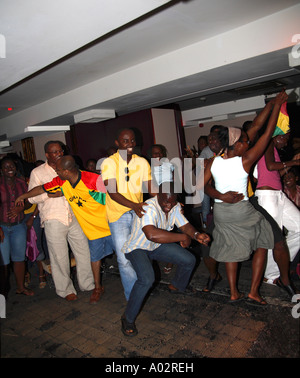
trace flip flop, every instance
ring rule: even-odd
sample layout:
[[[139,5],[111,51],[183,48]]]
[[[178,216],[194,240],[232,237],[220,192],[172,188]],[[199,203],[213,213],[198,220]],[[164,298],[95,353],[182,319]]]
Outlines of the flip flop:
[[[222,279],[222,277],[219,272],[217,272],[215,277],[213,280],[210,276],[208,279],[206,287],[201,291],[205,293],[210,293],[214,288],[216,284],[220,282]]]
[[[21,291],[16,291],[16,294],[21,295],[29,296],[33,296],[34,294],[34,292],[28,289],[24,289]]]
[[[239,298],[235,299],[231,299],[230,298],[229,303],[233,304],[234,303],[241,302],[239,301],[245,300],[245,295],[242,293],[241,293]]]
[[[259,301],[251,298],[249,297],[246,298],[246,303],[253,306],[260,307],[264,307],[268,305],[268,304],[263,298],[260,300]]]
[[[137,335],[138,333],[137,329],[135,325],[135,323],[129,323],[126,319],[126,317],[124,313],[121,318],[121,322],[122,326],[121,329],[124,335],[128,337],[133,337]]]

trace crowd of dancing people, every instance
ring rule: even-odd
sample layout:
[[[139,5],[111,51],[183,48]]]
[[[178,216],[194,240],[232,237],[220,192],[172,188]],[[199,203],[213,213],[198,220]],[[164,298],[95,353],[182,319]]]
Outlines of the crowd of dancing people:
[[[196,262],[191,246],[192,241],[199,246],[202,258],[208,272],[208,281],[202,292],[211,292],[222,278],[218,270],[219,263],[225,263],[231,303],[243,300],[255,306],[268,306],[259,290],[262,282],[278,286],[289,294],[291,299],[298,292],[291,277],[299,277],[300,205],[299,170],[300,159],[296,156],[288,161],[281,161],[280,150],[288,144],[290,136],[288,124],[281,128],[280,122],[287,117],[286,110],[287,94],[283,90],[250,122],[245,123],[242,128],[214,125],[207,137],[201,136],[198,141],[198,149],[187,148],[185,156],[190,163],[179,168],[167,159],[167,149],[159,143],[152,146],[148,159],[135,153],[136,141],[134,131],[129,128],[120,130],[115,137],[115,146],[108,149],[104,159],[89,159],[84,167],[79,167],[77,158],[65,153],[65,147],[61,141],[51,140],[44,145],[45,161],[38,161],[34,164],[22,163],[18,156],[9,154],[1,159],[0,196],[0,245],[1,293],[8,299],[10,270],[14,272],[17,294],[31,296],[29,266],[37,264],[40,290],[47,285],[45,271],[48,259],[56,294],[70,302],[78,299],[71,273],[70,254],[76,265],[76,274],[79,290],[91,292],[89,304],[97,304],[105,292],[101,278],[103,260],[115,252],[127,307],[121,317],[121,330],[125,336],[135,336],[138,332],[135,322],[146,296],[153,287],[155,276],[152,261],[156,260],[165,263],[164,274],[175,271],[168,289],[172,295],[193,295],[197,292],[190,283]],[[178,192],[177,169],[190,169],[196,180],[196,191],[202,192],[201,201],[193,205],[191,214],[187,214],[182,194]],[[251,285],[247,295],[238,291],[238,265],[252,259]]]

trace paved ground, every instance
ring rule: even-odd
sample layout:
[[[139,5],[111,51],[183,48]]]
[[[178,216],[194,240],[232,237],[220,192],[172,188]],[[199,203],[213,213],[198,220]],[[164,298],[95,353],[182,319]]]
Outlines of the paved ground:
[[[140,357],[184,359],[188,358],[199,359],[204,357],[215,358],[299,358],[299,308],[297,319],[291,315],[294,304],[290,302],[286,293],[277,287],[263,284],[261,292],[270,304],[264,308],[250,306],[245,301],[234,304],[228,304],[229,294],[224,268],[221,263],[220,269],[223,279],[211,295],[200,292],[207,280],[207,272],[203,262],[199,264],[192,281],[193,286],[199,290],[194,297],[169,294],[167,287],[170,277],[162,273],[158,285],[153,294],[149,296],[136,322],[139,333],[135,338],[127,338],[121,332],[120,318],[125,308],[125,301],[115,258],[107,259],[107,268],[102,280],[106,291],[98,305],[89,305],[90,293],[78,292],[79,301],[69,303],[55,294],[51,275],[47,276],[48,284],[45,289],[38,289],[37,273],[33,267],[31,287],[35,292],[35,296],[27,297],[15,294],[14,279],[12,278],[12,286],[6,306],[6,318],[1,320],[1,358],[46,358],[50,357],[69,358],[136,358]],[[251,262],[244,262],[240,273],[239,289],[247,293],[250,286]]]

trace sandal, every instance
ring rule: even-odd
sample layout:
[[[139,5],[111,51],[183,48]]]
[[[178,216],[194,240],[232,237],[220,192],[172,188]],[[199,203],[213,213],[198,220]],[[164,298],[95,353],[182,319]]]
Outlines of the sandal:
[[[289,285],[284,285],[279,277],[276,281],[275,284],[279,287],[283,289],[288,293],[291,298],[295,295],[296,295],[298,291],[294,286],[291,280]]]
[[[250,305],[259,307],[263,307],[268,305],[268,303],[262,298],[258,300],[257,300],[253,298],[250,298],[249,295],[246,299],[246,303]]]
[[[92,293],[90,299],[90,304],[95,304],[99,301],[101,296],[104,292],[104,287],[102,286],[99,288],[95,288]]]
[[[165,274],[170,274],[172,269],[173,268],[165,266],[164,269],[163,268]]]
[[[239,293],[239,294],[238,298],[234,299],[230,299],[229,302],[229,303],[233,304],[244,300],[245,298],[245,297],[244,293]]]
[[[28,289],[25,288],[21,291],[16,291],[16,294],[28,296],[33,296],[34,294],[34,292]]]
[[[31,281],[31,276],[29,272],[26,272],[25,275],[24,286],[27,287],[28,287]]]
[[[138,333],[137,329],[136,328],[135,323],[129,323],[126,318],[125,313],[124,313],[121,318],[121,320],[122,328],[121,328],[124,335],[130,337],[136,336]]]
[[[213,278],[209,277],[207,283],[206,287],[202,290],[202,292],[207,293],[211,292],[214,288],[214,286],[222,280],[222,277],[218,271],[215,276],[215,278],[211,279]]]
[[[39,288],[41,289],[45,288],[47,283],[46,281],[46,277],[45,275],[41,275],[40,277],[39,275],[39,280],[40,280],[39,284]]]

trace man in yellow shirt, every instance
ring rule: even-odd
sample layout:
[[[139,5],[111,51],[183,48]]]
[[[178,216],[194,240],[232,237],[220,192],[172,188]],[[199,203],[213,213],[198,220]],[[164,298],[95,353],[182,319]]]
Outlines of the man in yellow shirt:
[[[123,245],[130,235],[133,218],[135,213],[141,218],[144,212],[143,207],[145,204],[143,201],[143,184],[150,195],[153,191],[152,184],[151,169],[147,160],[133,153],[133,150],[136,145],[135,135],[132,129],[124,129],[119,132],[115,143],[118,148],[118,151],[103,161],[101,168],[102,177],[108,193],[106,205],[107,214],[115,251],[117,255],[118,265],[126,299],[128,301],[131,290],[137,278],[136,273],[129,260],[126,259],[122,250]]]

